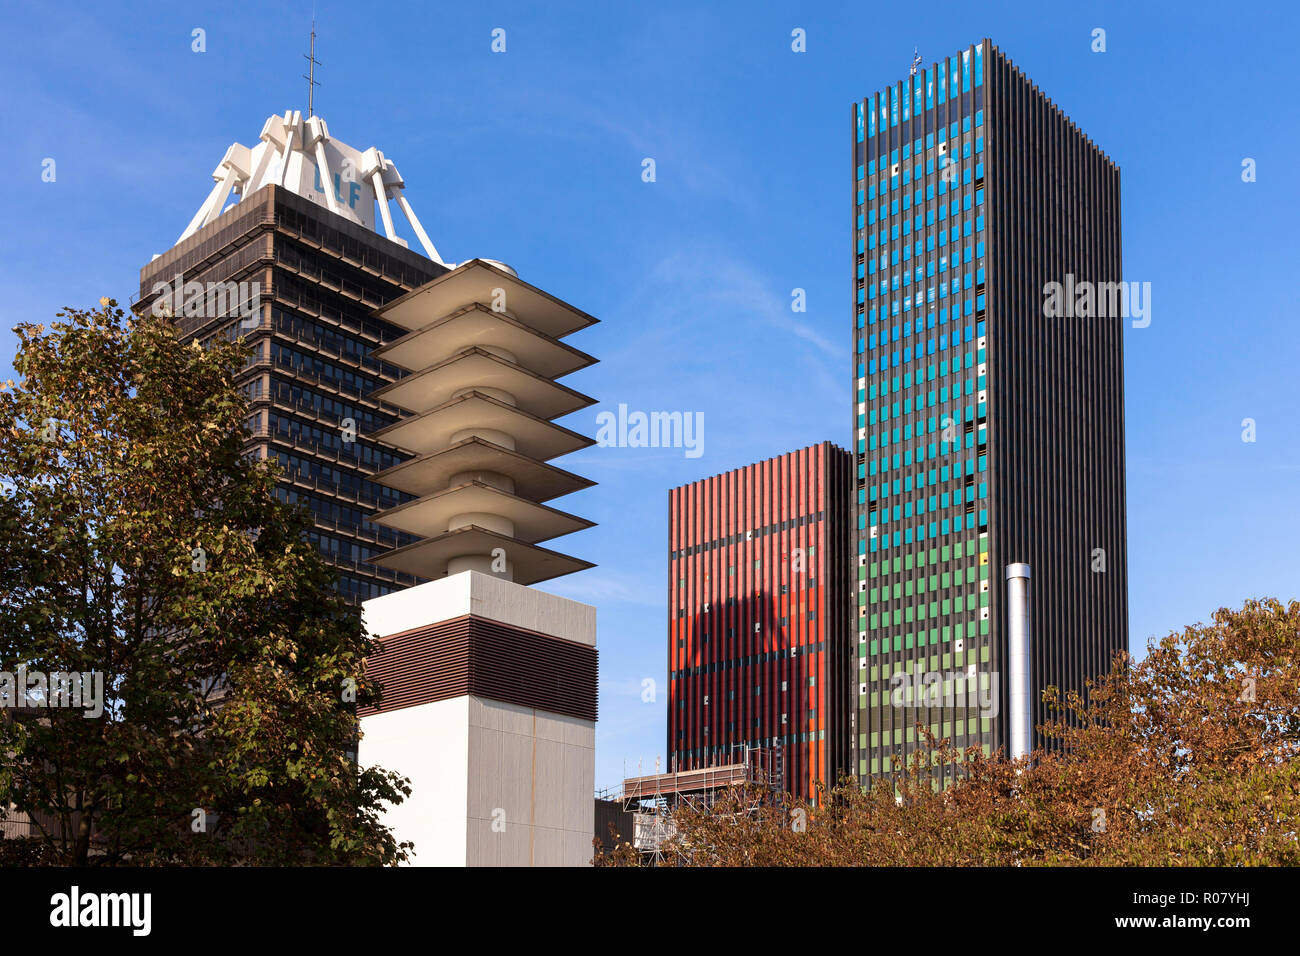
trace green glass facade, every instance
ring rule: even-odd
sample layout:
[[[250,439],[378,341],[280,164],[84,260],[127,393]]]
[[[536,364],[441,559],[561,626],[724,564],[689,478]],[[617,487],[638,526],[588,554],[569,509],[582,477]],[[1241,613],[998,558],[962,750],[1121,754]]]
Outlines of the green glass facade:
[[[1002,568],[1009,562],[1028,561],[1036,570],[1031,622],[1035,647],[1035,692],[1048,684],[1081,687],[1084,678],[1106,671],[1113,651],[1126,645],[1126,590],[1124,584],[1122,351],[1117,321],[1047,327],[1039,304],[1041,283],[1064,274],[1119,279],[1118,170],[987,39],[857,103],[853,109],[854,277],[853,377],[857,520],[857,647],[856,768],[861,778],[885,774],[917,744],[921,726],[959,746],[993,751],[1006,744]],[[1101,405],[1074,422],[1070,438],[1046,436],[1082,389]],[[1098,547],[1110,554],[1106,579],[1091,580],[1087,556]],[[1080,209],[1069,217],[1042,205],[1064,192]]]

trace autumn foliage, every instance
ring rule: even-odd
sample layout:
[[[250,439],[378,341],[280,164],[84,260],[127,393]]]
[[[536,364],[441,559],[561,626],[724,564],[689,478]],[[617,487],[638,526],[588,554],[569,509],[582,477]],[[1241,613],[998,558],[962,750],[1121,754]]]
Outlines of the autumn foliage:
[[[240,342],[183,343],[166,317],[130,318],[109,299],[96,310],[67,310],[51,327],[19,325],[18,381],[0,385],[0,671],[99,672],[107,699],[101,717],[51,705],[7,706],[0,715],[0,816],[29,832],[30,839],[0,841],[6,860],[69,864],[394,863],[407,852],[380,821],[383,807],[410,793],[405,781],[374,767],[360,772],[348,755],[356,740],[356,705],[375,699],[362,667],[369,647],[355,611],[334,591],[335,574],[305,537],[306,521],[275,495],[276,475],[268,463],[245,455],[248,407],[233,378],[248,352]]]
[[[1300,763],[1300,603],[1263,600],[1216,612],[1210,624],[1188,628],[1152,644],[1140,662],[1120,655],[1110,673],[1092,684],[1086,699],[1047,692],[1055,719],[1042,729],[1050,745],[1020,763],[954,748],[929,736],[895,778],[866,790],[850,778],[824,793],[820,807],[769,801],[759,811],[737,812],[747,800],[731,793],[708,810],[680,809],[676,815],[677,837],[662,856],[664,865],[701,866],[1216,866],[1300,864]],[[936,791],[927,767],[941,761],[961,763],[958,783]],[[642,861],[625,845],[596,859],[597,865],[636,865]]]

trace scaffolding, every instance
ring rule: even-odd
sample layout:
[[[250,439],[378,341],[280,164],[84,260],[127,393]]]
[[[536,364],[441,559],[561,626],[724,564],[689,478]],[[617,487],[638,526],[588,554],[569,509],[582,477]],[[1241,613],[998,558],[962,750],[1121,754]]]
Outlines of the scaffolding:
[[[748,795],[748,802],[739,808],[739,812],[751,812],[784,790],[784,754],[782,749],[744,746],[737,762],[627,778],[623,781],[621,798],[624,810],[633,814],[633,846],[653,865],[660,864],[677,831],[672,815],[677,808],[687,806],[699,810],[708,810],[726,793],[738,790]]]

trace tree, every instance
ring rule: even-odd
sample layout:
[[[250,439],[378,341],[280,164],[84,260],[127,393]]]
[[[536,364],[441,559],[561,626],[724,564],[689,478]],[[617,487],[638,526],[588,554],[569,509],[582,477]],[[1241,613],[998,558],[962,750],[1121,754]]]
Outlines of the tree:
[[[924,741],[895,778],[864,789],[852,778],[838,782],[812,807],[786,797],[745,813],[753,795],[730,794],[709,810],[682,808],[676,815],[677,839],[664,857],[669,864],[692,866],[1070,865],[1207,866],[1300,864],[1300,761],[1300,601],[1284,605],[1271,598],[1216,612],[1210,624],[1187,628],[1150,646],[1140,663],[1119,654],[1110,673],[1090,685],[1087,695],[1045,692],[1055,717],[1042,730],[1054,745],[1015,762],[971,748],[962,752],[918,726]],[[960,766],[957,782],[941,791],[932,784],[931,766],[941,763]],[[635,865],[637,858],[626,851],[597,859],[600,865]]]
[[[251,863],[387,864],[405,859],[407,844],[398,844],[379,818],[384,806],[410,793],[405,780],[377,768],[359,771],[347,755],[358,733],[354,706],[378,699],[362,668],[370,647],[356,612],[334,591],[332,573],[305,537],[305,518],[276,498],[274,465],[244,455],[246,404],[233,379],[249,350],[240,342],[181,343],[168,317],[129,317],[110,299],[96,311],[66,310],[52,326],[19,325],[18,380],[0,389],[0,669],[12,675],[96,672],[103,676],[103,715],[60,705],[48,680],[45,693],[11,694],[0,724],[0,805],[29,816],[45,861],[76,864]]]

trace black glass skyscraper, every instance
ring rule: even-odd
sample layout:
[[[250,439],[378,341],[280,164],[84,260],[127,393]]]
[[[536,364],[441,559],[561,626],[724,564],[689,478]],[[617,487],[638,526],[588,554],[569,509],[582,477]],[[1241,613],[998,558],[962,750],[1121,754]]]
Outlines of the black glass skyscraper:
[[[177,275],[187,284],[258,282],[257,314],[246,318],[238,303],[228,301],[225,308],[176,309],[177,322],[184,339],[245,338],[254,352],[237,380],[251,404],[249,453],[278,460],[285,474],[276,492],[285,500],[306,505],[313,517],[312,541],[339,571],[339,589],[356,602],[416,583],[417,578],[372,566],[369,559],[419,539],[370,522],[370,516],[414,497],[373,482],[370,476],[411,457],[368,436],[397,421],[403,412],[368,395],[405,373],[369,354],[408,331],[374,318],[375,310],[447,271],[445,267],[288,189],[269,184],[234,205],[141,269],[139,309],[152,308],[159,282],[175,287]]]
[[[1127,646],[1122,309],[1119,169],[987,38],[868,97],[853,107],[853,417],[857,504],[858,678],[855,735],[859,776],[882,775],[918,744],[918,724],[961,745],[992,751],[1007,745],[1007,630],[1004,567],[1020,561],[1032,566],[1030,616],[1035,702],[1046,685],[1082,689],[1086,679],[1107,672],[1114,653]],[[1063,316],[1046,305],[1051,284],[1096,291],[1089,308]],[[1048,717],[1040,703],[1033,723]]]

